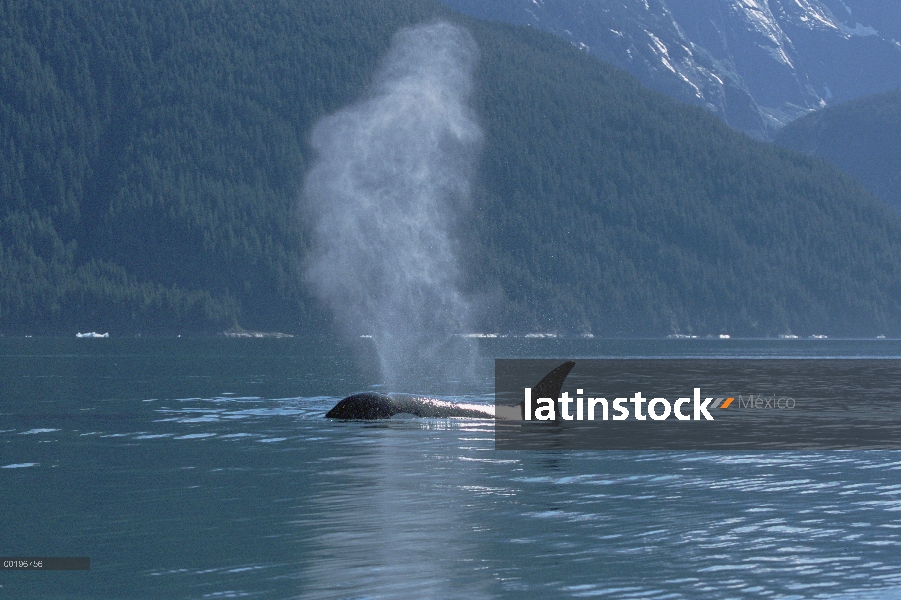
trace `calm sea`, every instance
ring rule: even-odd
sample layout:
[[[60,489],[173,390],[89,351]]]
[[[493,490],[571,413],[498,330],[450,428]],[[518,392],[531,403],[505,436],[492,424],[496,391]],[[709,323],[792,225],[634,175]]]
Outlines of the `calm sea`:
[[[888,451],[721,453],[707,452],[495,452],[491,421],[402,418],[373,423],[328,421],[322,415],[342,396],[379,385],[370,341],[344,347],[324,339],[0,339],[0,556],[90,556],[90,571],[0,571],[0,597],[54,599],[156,598],[734,598],[901,598],[901,453]],[[396,391],[440,393],[451,384],[465,399],[491,402],[494,357],[820,357],[901,356],[901,342],[886,340],[500,340],[482,340],[480,375],[465,382],[422,381],[422,388]]]

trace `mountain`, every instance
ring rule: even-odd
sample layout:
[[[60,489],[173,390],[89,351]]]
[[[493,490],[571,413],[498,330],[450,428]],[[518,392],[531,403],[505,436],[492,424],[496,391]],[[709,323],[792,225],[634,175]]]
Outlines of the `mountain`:
[[[0,16],[0,332],[215,332],[231,326],[297,332],[324,331],[331,317],[316,300],[302,274],[312,226],[296,209],[306,175],[316,160],[310,134],[318,120],[369,96],[373,74],[399,28],[440,18],[469,29],[479,50],[470,107],[483,132],[468,210],[460,212],[456,243],[466,276],[460,292],[483,302],[475,328],[508,331],[556,331],[610,335],[829,333],[835,335],[901,335],[901,221],[848,176],[816,159],[748,139],[701,108],[687,106],[644,88],[636,79],[547,32],[466,18],[428,0],[217,1],[182,4],[112,0],[1,0]]]
[[[901,212],[901,90],[895,90],[830,107],[814,112],[791,123],[779,133],[775,140],[776,144],[822,158],[850,173],[877,197],[883,200],[895,209]]]
[[[555,33],[583,49],[635,75],[644,85],[680,100],[708,108],[732,126],[760,139],[767,139],[782,126],[812,110],[901,86],[901,11],[894,0],[623,0],[599,2],[588,0],[443,0],[446,5],[476,17],[529,25]]]
[[[359,95],[397,28],[433,15],[435,8],[401,1],[346,4],[322,2],[292,3],[199,2],[185,7],[156,2],[0,1],[0,136],[3,152],[0,156],[0,326],[7,330],[46,331],[92,328],[134,331],[220,330],[241,325],[258,329],[296,329],[316,317],[315,306],[306,296],[300,280],[300,262],[305,242],[296,222],[294,208],[310,153],[305,141],[313,121]]]

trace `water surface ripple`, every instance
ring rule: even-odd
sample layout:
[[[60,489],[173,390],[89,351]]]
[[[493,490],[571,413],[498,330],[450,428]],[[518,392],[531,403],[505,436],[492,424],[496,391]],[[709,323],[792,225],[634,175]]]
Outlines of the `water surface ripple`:
[[[345,393],[379,383],[370,375],[319,366],[301,342],[229,346],[223,342],[197,342],[183,353],[164,344],[146,351],[139,344],[72,348],[44,342],[42,359],[7,340],[3,342],[4,381],[0,418],[0,527],[5,555],[91,556],[90,572],[3,572],[0,594],[18,598],[588,598],[901,598],[901,453],[888,451],[784,452],[495,452],[491,421],[402,418],[373,423],[328,421],[322,415]],[[834,342],[827,352],[861,354],[859,346]],[[484,381],[465,399],[491,401]],[[882,346],[867,352],[892,354],[898,347]],[[339,354],[319,359],[332,366],[343,360]]]

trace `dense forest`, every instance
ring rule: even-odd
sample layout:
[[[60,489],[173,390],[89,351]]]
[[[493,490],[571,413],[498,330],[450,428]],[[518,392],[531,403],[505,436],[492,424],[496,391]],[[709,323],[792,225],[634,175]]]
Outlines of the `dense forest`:
[[[236,326],[297,332],[321,330],[329,317],[307,290],[299,270],[310,235],[295,209],[305,174],[315,158],[308,144],[313,122],[360,98],[398,28],[441,17],[469,29],[480,49],[473,104],[485,134],[471,211],[460,230],[471,295],[491,299],[475,327],[485,330],[591,332],[597,335],[664,335],[670,333],[901,335],[901,220],[849,177],[819,160],[752,141],[705,113],[643,89],[633,78],[546,33],[464,18],[429,0],[200,1],[188,4],[121,0],[0,0],[0,332],[63,333],[92,328],[121,332],[213,332]]]
[[[901,90],[896,90],[829,107],[812,113],[786,126],[775,140],[777,144],[822,158],[850,173],[875,195],[897,210],[901,212]]]

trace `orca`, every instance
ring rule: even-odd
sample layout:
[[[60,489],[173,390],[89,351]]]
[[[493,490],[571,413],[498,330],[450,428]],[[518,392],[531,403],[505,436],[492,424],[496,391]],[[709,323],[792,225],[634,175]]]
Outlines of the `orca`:
[[[351,420],[373,420],[390,418],[397,414],[405,413],[427,418],[463,417],[472,418],[496,418],[508,420],[524,420],[524,402],[512,407],[499,406],[497,414],[493,405],[454,402],[423,396],[403,394],[384,394],[372,392],[365,392],[348,396],[337,403],[324,417],[329,418]],[[551,371],[533,388],[532,398],[558,398],[564,381],[575,364],[575,361],[567,361]]]

